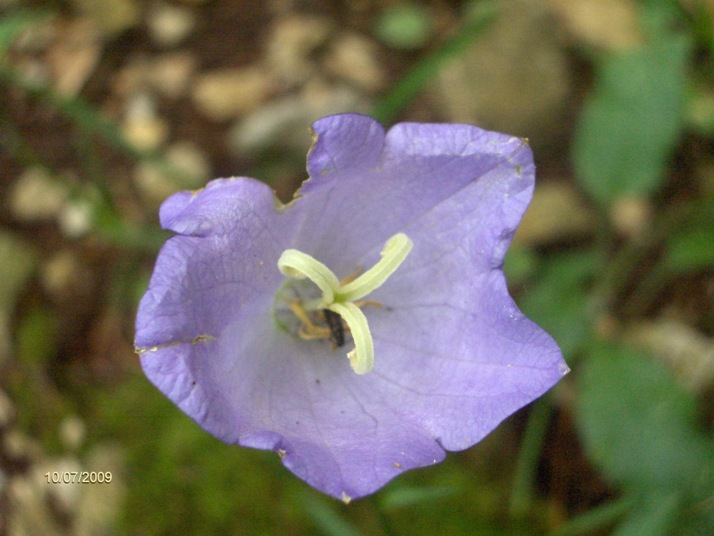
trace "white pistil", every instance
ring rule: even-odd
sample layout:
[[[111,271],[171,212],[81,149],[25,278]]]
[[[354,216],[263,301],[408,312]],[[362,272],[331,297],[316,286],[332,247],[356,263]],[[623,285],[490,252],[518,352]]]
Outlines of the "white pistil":
[[[372,370],[374,361],[374,350],[373,341],[367,320],[364,314],[358,306],[351,302],[342,303],[336,302],[328,306],[329,309],[337,313],[343,318],[350,330],[355,344],[355,348],[347,354],[351,366],[356,374],[366,374]]]
[[[381,260],[370,269],[352,281],[337,289],[335,299],[339,301],[354,301],[364,297],[383,284],[402,263],[410,252],[413,245],[410,239],[404,233],[398,233],[388,240],[381,252]]]
[[[309,279],[322,291],[322,297],[317,303],[303,304],[306,309],[325,308],[339,314],[346,323],[352,335],[355,347],[347,356],[355,373],[366,374],[372,370],[374,361],[374,346],[367,319],[355,301],[359,300],[381,286],[399,267],[412,249],[412,242],[404,233],[398,233],[388,240],[381,253],[381,259],[370,269],[349,283],[342,285],[336,275],[326,266],[309,255],[294,249],[285,250],[278,261],[278,266],[281,272],[288,277],[296,279]]]
[[[286,276],[295,279],[309,279],[318,286],[322,293],[323,298],[320,306],[323,308],[334,301],[334,291],[339,288],[340,282],[333,272],[323,264],[312,257],[298,250],[293,249],[289,249],[284,251],[278,261],[278,266],[281,272]]]

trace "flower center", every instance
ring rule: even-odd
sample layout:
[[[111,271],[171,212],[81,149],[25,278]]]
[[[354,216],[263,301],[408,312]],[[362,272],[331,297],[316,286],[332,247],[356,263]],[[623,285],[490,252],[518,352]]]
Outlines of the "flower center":
[[[374,359],[374,346],[367,319],[359,306],[369,303],[361,300],[384,283],[402,263],[412,249],[412,242],[404,233],[398,233],[387,241],[381,253],[381,259],[371,268],[357,277],[341,281],[337,277],[327,266],[307,254],[295,249],[288,249],[283,252],[277,264],[281,272],[289,278],[299,280],[308,279],[318,287],[322,296],[309,300],[296,299],[289,307],[303,325],[301,332],[305,338],[330,338],[340,347],[344,341],[344,333],[342,323],[344,321],[352,336],[355,348],[347,354],[352,368],[356,374],[366,374],[372,370]],[[311,313],[318,311],[325,320],[326,326],[315,325]]]

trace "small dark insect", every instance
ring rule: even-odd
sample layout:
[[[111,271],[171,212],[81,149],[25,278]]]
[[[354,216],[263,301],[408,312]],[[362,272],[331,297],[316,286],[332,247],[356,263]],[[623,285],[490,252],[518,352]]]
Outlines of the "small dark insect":
[[[338,347],[342,347],[345,343],[344,327],[340,315],[335,312],[328,309],[323,309],[322,312],[326,322],[330,330],[330,340]]]

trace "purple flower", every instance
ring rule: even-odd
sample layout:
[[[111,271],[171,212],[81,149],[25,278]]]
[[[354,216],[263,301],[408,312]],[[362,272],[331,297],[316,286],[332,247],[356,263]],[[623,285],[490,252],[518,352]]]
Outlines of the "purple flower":
[[[462,450],[479,441],[506,417],[544,393],[569,371],[554,340],[519,311],[508,294],[502,267],[505,252],[533,193],[535,164],[525,140],[464,125],[401,123],[386,133],[378,123],[363,115],[347,114],[323,118],[314,124],[315,142],[307,160],[310,177],[290,204],[281,206],[266,185],[246,177],[211,181],[202,191],[177,193],[166,201],[160,211],[161,226],[176,233],[161,249],[149,287],[139,306],[135,344],[147,377],[201,427],[225,442],[277,452],[286,467],[315,488],[346,501],[372,493],[402,472],[440,462],[448,450]]]

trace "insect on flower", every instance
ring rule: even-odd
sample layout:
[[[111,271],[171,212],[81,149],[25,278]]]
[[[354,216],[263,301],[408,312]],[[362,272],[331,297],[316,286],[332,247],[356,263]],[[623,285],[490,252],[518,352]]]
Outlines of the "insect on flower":
[[[330,332],[330,339],[338,348],[344,346],[345,342],[345,331],[342,318],[336,313],[328,309],[321,309]]]

